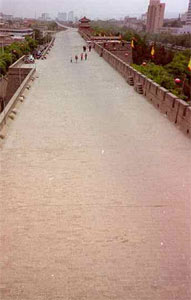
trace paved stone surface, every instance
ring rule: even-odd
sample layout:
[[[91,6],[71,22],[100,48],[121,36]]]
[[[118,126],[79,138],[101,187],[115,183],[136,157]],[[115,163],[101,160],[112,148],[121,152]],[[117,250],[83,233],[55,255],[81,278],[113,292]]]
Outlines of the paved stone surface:
[[[84,42],[74,30],[58,34],[55,45],[47,61],[38,61],[39,78],[34,83],[19,111],[17,117],[9,127],[7,137],[1,146],[0,170],[1,174],[1,217],[0,222],[1,238],[0,268],[1,272],[0,295],[1,300],[55,300],[59,299],[76,300],[101,300],[105,299],[128,300],[191,300],[191,271],[190,267],[191,239],[191,184],[191,142],[141,96],[136,94],[116,72],[93,51],[87,62],[69,63],[71,55],[79,54]]]

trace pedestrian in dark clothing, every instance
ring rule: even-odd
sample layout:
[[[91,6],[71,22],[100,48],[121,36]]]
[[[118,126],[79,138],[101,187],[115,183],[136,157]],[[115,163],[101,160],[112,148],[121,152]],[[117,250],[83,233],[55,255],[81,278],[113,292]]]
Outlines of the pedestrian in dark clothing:
[[[91,52],[91,48],[92,48],[90,44],[89,46],[89,52]]]
[[[83,46],[83,51],[86,52],[86,46]]]
[[[83,59],[83,53],[81,53],[81,62]]]
[[[70,61],[72,63],[73,62],[72,57]]]
[[[85,59],[86,61],[88,56],[86,52],[85,54]]]
[[[75,57],[76,62],[77,64],[78,58],[77,54]]]

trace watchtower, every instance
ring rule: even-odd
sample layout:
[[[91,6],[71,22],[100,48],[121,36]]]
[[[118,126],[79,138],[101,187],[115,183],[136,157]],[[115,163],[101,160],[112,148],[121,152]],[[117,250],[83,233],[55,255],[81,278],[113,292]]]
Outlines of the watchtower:
[[[83,18],[79,20],[80,24],[79,25],[79,30],[82,31],[89,31],[90,29],[90,22],[92,21],[84,16]]]

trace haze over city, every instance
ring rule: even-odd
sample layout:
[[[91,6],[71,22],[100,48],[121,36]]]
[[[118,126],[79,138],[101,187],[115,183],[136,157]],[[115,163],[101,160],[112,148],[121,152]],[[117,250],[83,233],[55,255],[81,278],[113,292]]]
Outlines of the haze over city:
[[[41,13],[45,12],[49,13],[52,17],[56,16],[58,11],[65,11],[74,10],[76,16],[88,15],[91,18],[118,18],[123,17],[126,15],[134,16],[138,16],[147,11],[149,0],[120,0],[116,1],[110,0],[105,1],[99,0],[55,0],[56,1],[48,0],[0,0],[0,10],[5,13],[12,14],[16,16],[27,17],[38,17]],[[179,0],[167,0],[163,1],[166,5],[166,17],[177,17],[179,13],[182,13],[186,11],[188,7],[188,0],[177,1]]]

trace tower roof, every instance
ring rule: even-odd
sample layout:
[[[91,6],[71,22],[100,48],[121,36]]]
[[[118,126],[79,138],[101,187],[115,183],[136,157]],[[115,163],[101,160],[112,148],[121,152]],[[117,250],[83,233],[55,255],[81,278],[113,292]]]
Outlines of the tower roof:
[[[83,18],[79,20],[79,22],[83,23],[87,23],[92,21],[84,16]]]

